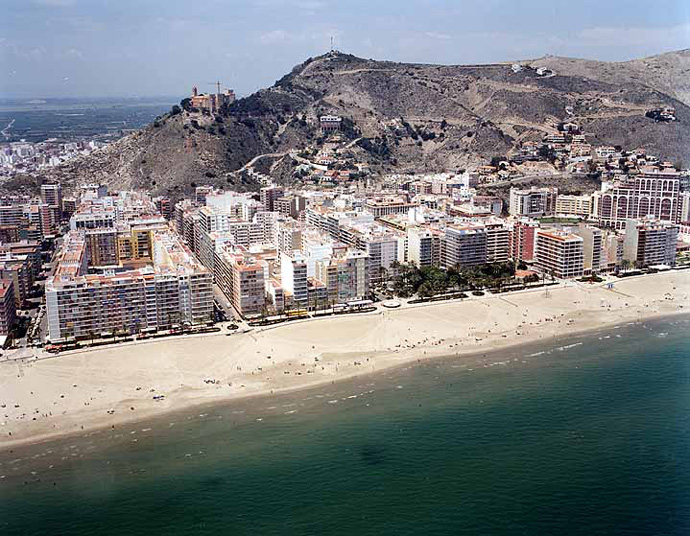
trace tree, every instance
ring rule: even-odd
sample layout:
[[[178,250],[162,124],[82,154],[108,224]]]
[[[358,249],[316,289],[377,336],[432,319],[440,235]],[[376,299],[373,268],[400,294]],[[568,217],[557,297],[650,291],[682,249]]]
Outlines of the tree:
[[[417,293],[421,298],[430,297],[434,295],[434,290],[433,292],[432,284],[428,281],[426,281],[422,283],[418,289]]]

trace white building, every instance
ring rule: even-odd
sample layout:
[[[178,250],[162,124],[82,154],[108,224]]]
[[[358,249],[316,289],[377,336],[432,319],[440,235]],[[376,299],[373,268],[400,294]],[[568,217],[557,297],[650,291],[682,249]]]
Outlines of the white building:
[[[533,187],[529,189],[523,189],[511,188],[510,193],[509,213],[513,216],[517,217],[524,216],[535,217],[552,214],[554,213],[558,190],[555,188],[539,188]]]
[[[283,289],[286,294],[286,300],[292,299],[295,305],[299,307],[306,307],[308,303],[308,289],[307,260],[302,253],[297,250],[289,254],[284,252],[280,253],[280,260],[281,280]]]
[[[624,246],[624,259],[635,263],[638,267],[642,267],[659,265],[674,266],[676,262],[678,231],[678,225],[672,223],[660,221],[654,218],[649,217],[638,220],[630,220],[626,222]]]

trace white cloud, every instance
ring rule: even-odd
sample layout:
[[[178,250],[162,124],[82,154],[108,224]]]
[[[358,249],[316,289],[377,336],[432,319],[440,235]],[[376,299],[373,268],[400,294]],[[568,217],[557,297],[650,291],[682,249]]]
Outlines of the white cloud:
[[[289,42],[294,41],[296,36],[284,30],[277,29],[264,33],[259,36],[259,41],[265,45],[269,45]]]
[[[444,40],[448,40],[452,39],[452,36],[448,34],[443,33],[433,32],[429,31],[431,32],[426,32],[424,35],[429,38],[434,39]]]

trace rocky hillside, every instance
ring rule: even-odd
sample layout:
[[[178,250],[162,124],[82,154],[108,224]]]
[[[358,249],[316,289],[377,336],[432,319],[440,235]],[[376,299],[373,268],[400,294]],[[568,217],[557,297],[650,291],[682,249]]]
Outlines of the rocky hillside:
[[[254,180],[240,170],[258,161],[263,171],[286,175],[293,163],[290,152],[321,143],[317,117],[327,113],[341,115],[354,157],[371,163],[374,170],[425,171],[464,168],[507,153],[523,140],[539,139],[566,118],[580,122],[592,143],[642,147],[669,160],[690,164],[690,109],[688,105],[688,50],[620,64],[550,57],[520,63],[521,70],[509,64],[462,66],[419,65],[369,60],[336,52],[305,61],[270,87],[236,102],[216,117],[186,110],[168,114],[148,127],[109,146],[106,150],[53,171],[51,176],[65,182],[102,181],[117,187],[141,187],[176,197],[200,184],[230,185],[240,188],[256,188]],[[678,121],[664,124],[645,117],[646,110],[664,105],[676,107]],[[539,66],[550,70],[537,72]]]
[[[550,56],[529,62],[536,67],[545,67],[563,75],[580,77],[598,80],[613,84],[636,84],[646,86],[657,90],[677,99],[685,104],[690,106],[690,49],[685,49],[655,56],[623,62],[607,62]]]

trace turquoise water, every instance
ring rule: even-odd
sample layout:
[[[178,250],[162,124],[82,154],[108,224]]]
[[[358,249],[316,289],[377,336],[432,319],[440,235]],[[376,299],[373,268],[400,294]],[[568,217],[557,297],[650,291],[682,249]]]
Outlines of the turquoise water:
[[[462,360],[443,360],[284,397],[261,399],[177,415],[78,438],[0,454],[0,535],[275,534],[362,535],[461,534],[563,534],[690,535],[690,318],[676,318],[490,355],[479,363]]]

